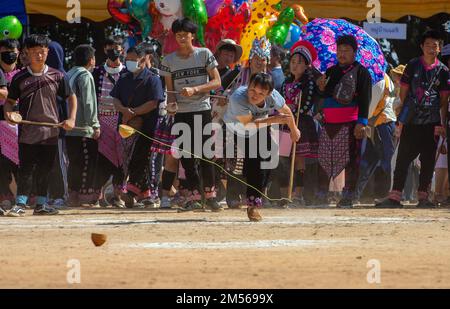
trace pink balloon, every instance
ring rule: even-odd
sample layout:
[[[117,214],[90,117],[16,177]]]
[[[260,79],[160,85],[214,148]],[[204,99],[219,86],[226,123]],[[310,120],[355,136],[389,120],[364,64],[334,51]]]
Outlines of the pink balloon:
[[[212,17],[216,15],[218,12],[218,11],[223,4],[224,0],[205,0],[205,3],[207,10],[208,17]]]

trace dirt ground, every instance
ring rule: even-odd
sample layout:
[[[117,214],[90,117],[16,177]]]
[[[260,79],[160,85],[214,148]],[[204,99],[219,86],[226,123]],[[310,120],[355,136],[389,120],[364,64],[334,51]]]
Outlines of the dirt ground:
[[[450,209],[426,210],[411,209],[395,210],[378,210],[366,208],[348,210],[336,209],[263,209],[264,222],[254,223],[247,222],[245,210],[226,210],[220,213],[178,213],[174,210],[79,209],[63,211],[61,215],[50,217],[31,216],[32,210],[27,210],[27,216],[22,218],[0,217],[0,288],[270,288],[450,288]],[[67,283],[68,272],[73,275],[73,258],[80,262],[80,283]],[[108,241],[102,247],[95,247],[91,241],[91,233],[105,233]],[[368,282],[368,278],[379,278],[381,282]]]

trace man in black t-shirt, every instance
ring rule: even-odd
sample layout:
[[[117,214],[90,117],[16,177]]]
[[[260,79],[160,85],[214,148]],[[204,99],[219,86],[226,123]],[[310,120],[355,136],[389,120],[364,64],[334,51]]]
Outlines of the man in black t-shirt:
[[[450,88],[448,83],[449,77],[448,68],[437,59],[443,42],[438,32],[434,31],[428,31],[422,36],[421,46],[424,55],[410,61],[407,65],[401,80],[401,86],[400,97],[402,105],[402,109],[398,118],[398,124],[396,130],[396,134],[400,141],[392,190],[385,201],[376,205],[377,208],[402,208],[400,202],[407,175],[409,164],[419,155],[421,167],[418,192],[419,208],[435,208],[435,204],[429,200],[428,192],[432,179],[435,165],[438,135],[444,135],[445,131],[449,92]]]
[[[57,210],[47,205],[47,196],[50,171],[53,165],[57,151],[57,145],[60,127],[66,130],[73,129],[75,122],[77,104],[75,95],[71,91],[67,81],[64,77],[63,73],[55,69],[48,67],[45,63],[48,53],[48,46],[50,41],[47,37],[39,35],[32,35],[25,40],[25,44],[30,61],[30,65],[22,70],[14,76],[9,89],[8,98],[4,108],[5,118],[12,123],[13,108],[17,103],[23,120],[41,122],[54,123],[55,127],[24,125],[19,125],[19,158],[20,162],[18,174],[18,183],[16,204],[7,215],[16,217],[25,215],[25,208],[32,188],[34,176],[36,184],[37,204],[33,215],[51,215],[58,214]],[[69,106],[69,118],[60,123],[57,96],[68,100]]]

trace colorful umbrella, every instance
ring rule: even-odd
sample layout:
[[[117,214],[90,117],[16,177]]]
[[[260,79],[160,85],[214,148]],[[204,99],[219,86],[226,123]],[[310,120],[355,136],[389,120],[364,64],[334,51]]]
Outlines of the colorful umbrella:
[[[336,40],[338,36],[349,34],[353,35],[357,40],[359,45],[356,60],[369,70],[372,78],[372,83],[374,84],[383,79],[387,67],[387,63],[380,47],[376,41],[361,28],[342,19],[329,19],[317,18],[302,27],[303,32],[300,39],[310,41],[316,49],[319,55],[318,59],[314,62],[314,66],[323,73],[330,67],[337,63],[336,52]]]

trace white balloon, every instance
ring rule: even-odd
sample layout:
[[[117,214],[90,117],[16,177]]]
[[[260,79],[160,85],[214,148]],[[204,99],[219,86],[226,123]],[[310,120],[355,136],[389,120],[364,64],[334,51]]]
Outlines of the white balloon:
[[[165,30],[170,30],[173,22],[177,19],[181,18],[182,16],[182,7],[181,0],[155,0],[156,9],[160,12],[161,16],[161,22]]]

